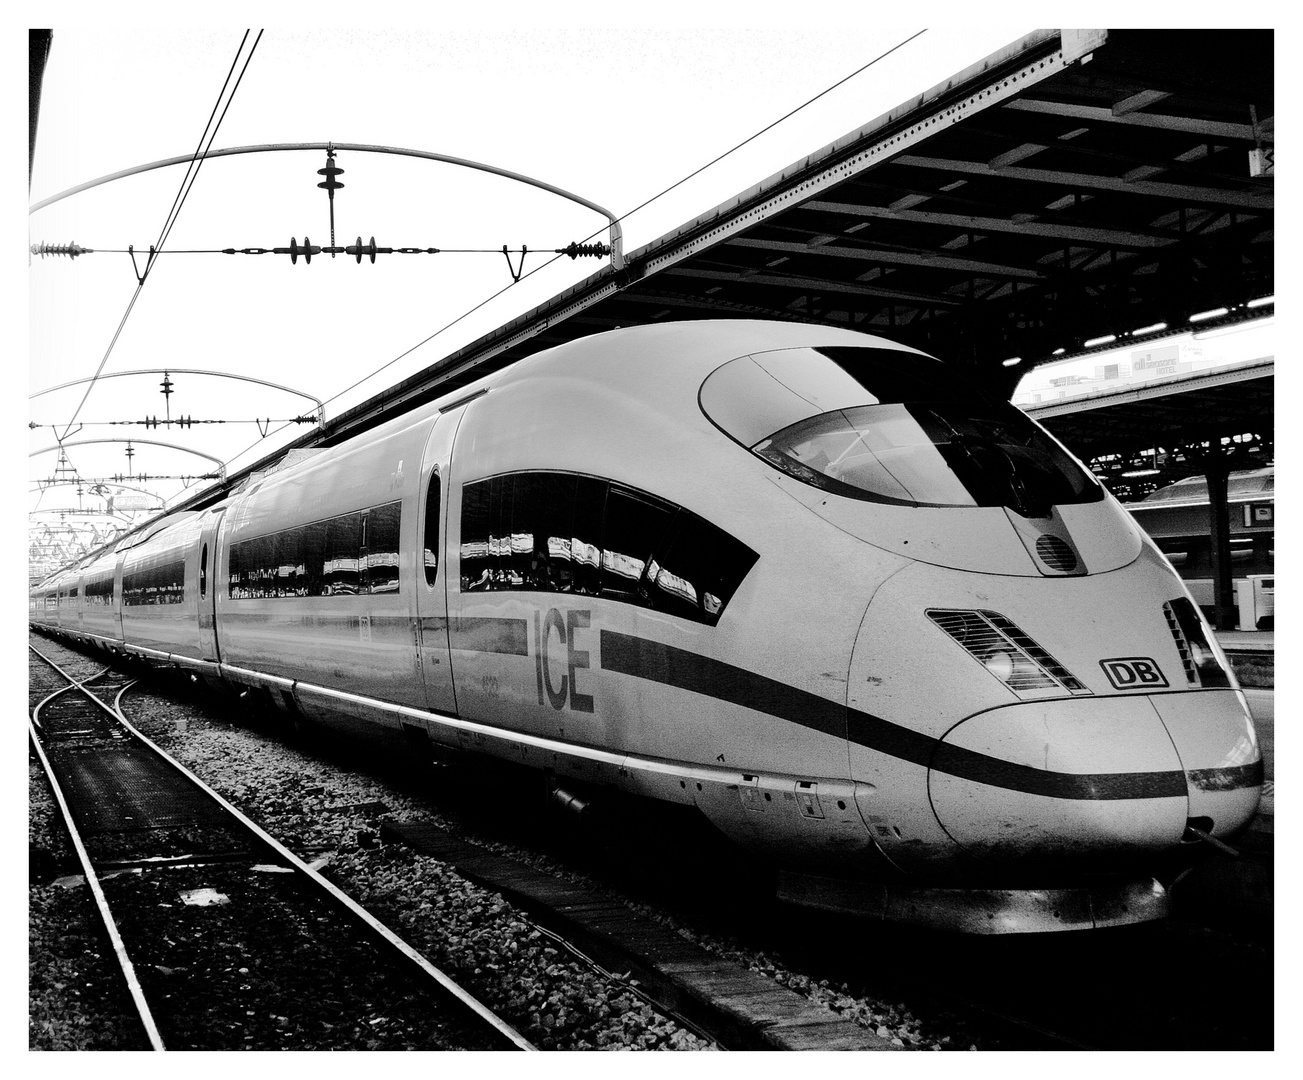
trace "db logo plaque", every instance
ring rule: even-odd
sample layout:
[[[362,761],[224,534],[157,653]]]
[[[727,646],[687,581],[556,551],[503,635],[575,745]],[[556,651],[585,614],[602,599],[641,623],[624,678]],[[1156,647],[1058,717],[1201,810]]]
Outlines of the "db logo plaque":
[[[1113,687],[1120,690],[1165,688],[1170,685],[1155,662],[1152,658],[1130,657],[1101,660],[1100,664]]]

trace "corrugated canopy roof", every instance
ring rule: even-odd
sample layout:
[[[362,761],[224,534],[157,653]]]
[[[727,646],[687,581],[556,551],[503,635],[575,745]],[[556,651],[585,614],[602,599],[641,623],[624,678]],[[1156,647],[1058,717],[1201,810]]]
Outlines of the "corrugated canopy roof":
[[[1070,355],[1091,338],[1166,322],[1175,332],[1196,312],[1226,306],[1223,322],[1246,317],[1248,300],[1273,294],[1274,180],[1250,174],[1250,151],[1273,148],[1273,34],[1271,30],[1039,30],[628,256],[624,270],[607,268],[332,422],[297,445],[336,441],[543,348],[613,327],[680,319],[757,316],[830,323],[878,333],[968,366],[1007,395],[1019,376],[1060,348]],[[1001,364],[1015,355],[1025,361],[1014,369]]]
[[[1197,442],[1253,432],[1271,440],[1274,399],[1274,359],[1264,359],[1074,399],[1026,407],[1025,412],[1044,425],[1079,456],[1088,459],[1102,453],[1128,454],[1155,446]]]
[[[827,322],[886,335],[951,360],[963,360],[1009,391],[1016,376],[1062,347],[1069,355],[1090,338],[1162,322],[1183,329],[1190,314],[1224,305],[1243,318],[1242,303],[1273,293],[1274,180],[1250,175],[1249,151],[1273,145],[1274,113],[1272,31],[1039,31],[634,253],[624,274],[606,269],[342,418],[344,428],[398,402],[434,396],[540,349],[604,329],[672,319],[759,316]],[[1013,355],[1025,358],[1018,371],[1000,366]]]

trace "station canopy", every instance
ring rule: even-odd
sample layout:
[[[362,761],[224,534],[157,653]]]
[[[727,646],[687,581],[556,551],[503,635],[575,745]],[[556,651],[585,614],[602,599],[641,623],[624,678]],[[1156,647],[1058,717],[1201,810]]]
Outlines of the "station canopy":
[[[1273,296],[1274,154],[1273,35],[1272,30],[1043,30],[1027,36],[644,247],[548,301],[326,425],[300,445],[332,443],[542,349],[619,326],[702,318],[772,318],[831,324],[886,336],[964,366],[1005,396],[1035,364],[1082,353],[1092,339],[1148,329],[1144,340],[1191,329],[1190,316],[1225,308],[1201,327],[1273,313],[1273,304],[1248,305]]]

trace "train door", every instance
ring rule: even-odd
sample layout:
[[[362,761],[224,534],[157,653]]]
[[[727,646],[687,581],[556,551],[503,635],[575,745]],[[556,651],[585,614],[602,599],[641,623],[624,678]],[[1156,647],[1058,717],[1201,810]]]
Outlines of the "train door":
[[[207,515],[201,527],[199,539],[198,579],[196,593],[198,609],[198,629],[200,656],[203,660],[216,662],[220,660],[215,621],[217,578],[217,546],[218,528],[224,514],[224,509],[220,509]]]
[[[448,485],[454,437],[464,409],[459,407],[439,415],[427,443],[421,467],[422,487],[418,523],[421,533],[418,543],[421,557],[416,576],[417,616],[415,631],[418,657],[424,683],[426,704],[431,711],[455,715],[457,708],[452,676],[447,603],[447,549]]]

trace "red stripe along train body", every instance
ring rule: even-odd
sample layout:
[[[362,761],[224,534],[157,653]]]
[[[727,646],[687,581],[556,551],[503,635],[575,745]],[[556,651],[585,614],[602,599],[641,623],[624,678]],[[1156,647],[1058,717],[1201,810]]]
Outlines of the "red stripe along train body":
[[[208,509],[166,516],[32,591],[32,623],[259,692],[305,720],[509,759],[544,771],[563,789],[593,793],[604,787],[694,806],[726,835],[781,867],[780,893],[798,903],[980,933],[1104,926],[1162,917],[1168,896],[1155,876],[1208,836],[1227,838],[1246,825],[1258,805],[1263,769],[1246,704],[1212,635],[1171,567],[1110,495],[1045,431],[936,360],[888,341],[835,328],[749,321],[708,321],[616,330],[549,350],[333,447],[297,454]]]

